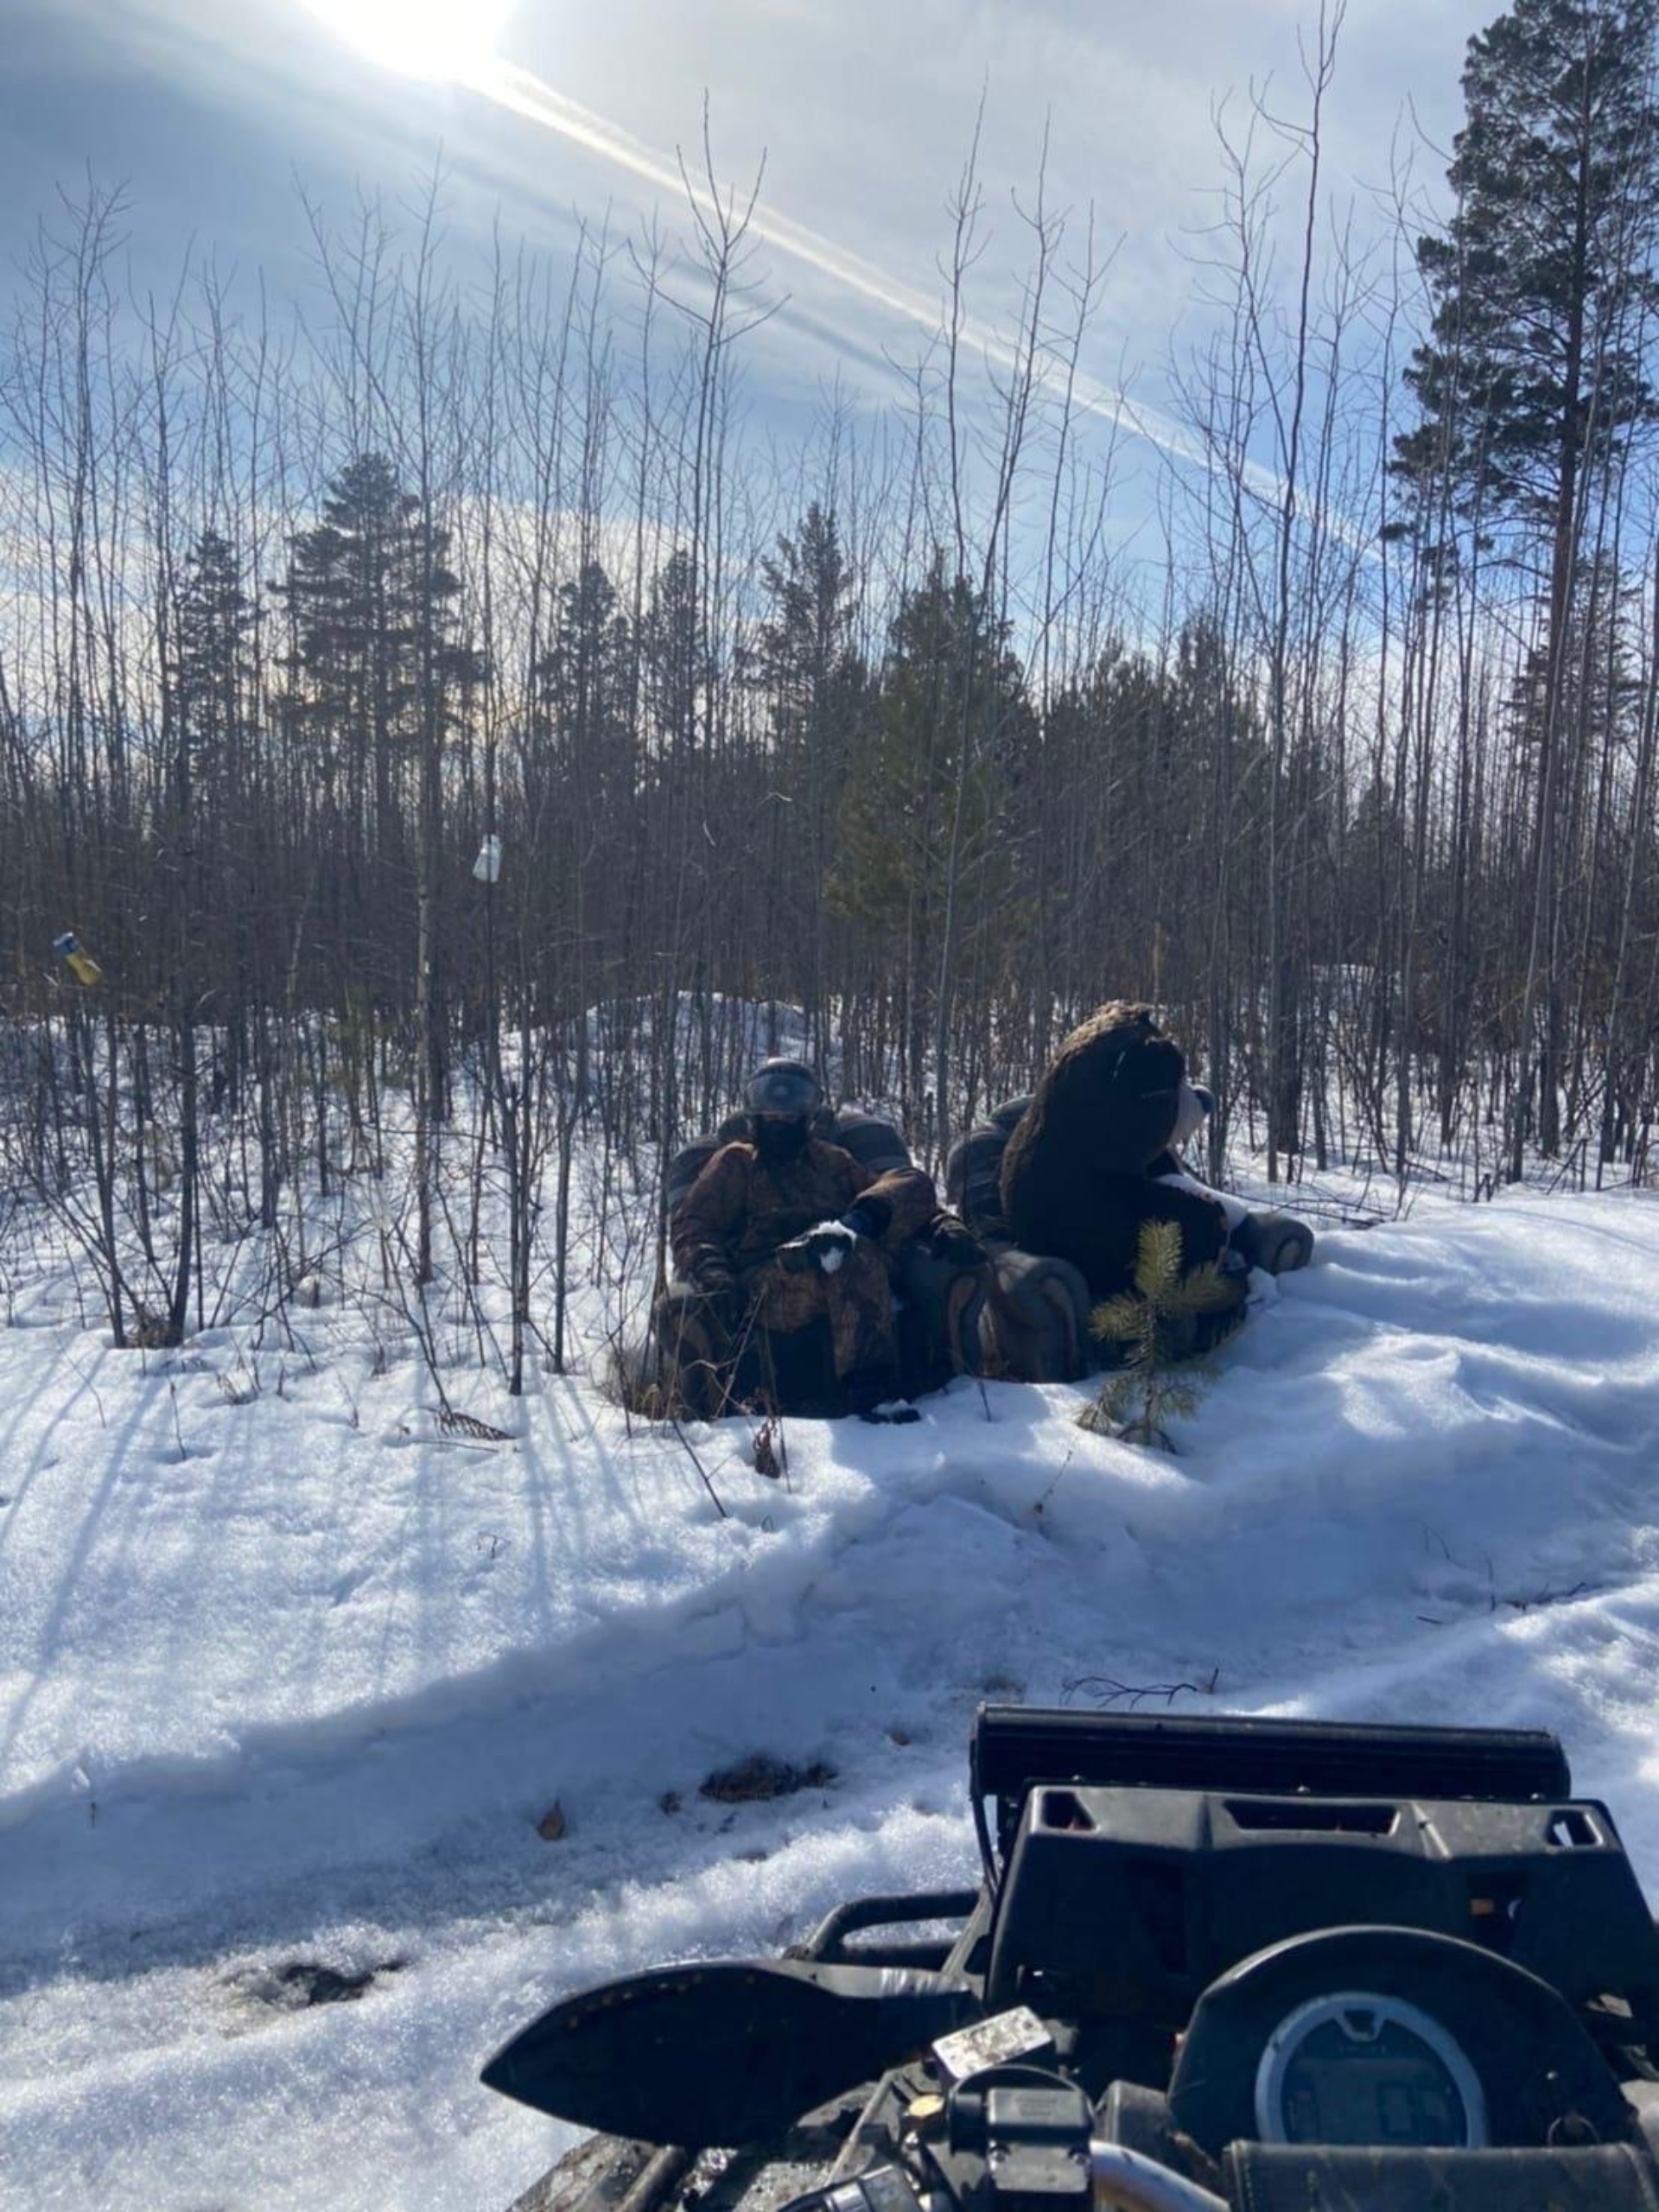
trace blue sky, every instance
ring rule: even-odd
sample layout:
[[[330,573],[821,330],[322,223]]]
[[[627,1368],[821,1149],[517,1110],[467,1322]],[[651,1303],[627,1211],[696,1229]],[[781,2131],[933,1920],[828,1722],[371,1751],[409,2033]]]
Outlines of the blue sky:
[[[718,162],[728,179],[748,181],[766,156],[765,207],[780,224],[804,226],[830,250],[815,262],[769,243],[755,265],[791,303],[750,350],[747,372],[764,401],[820,390],[834,378],[874,398],[887,382],[882,354],[913,357],[923,333],[874,295],[934,299],[949,198],[984,99],[982,170],[991,238],[976,279],[975,308],[992,327],[1010,308],[1025,247],[1010,194],[1031,188],[1047,130],[1050,198],[1117,249],[1087,365],[1104,385],[1125,381],[1148,406],[1160,403],[1171,333],[1191,334],[1201,316],[1194,265],[1220,176],[1211,117],[1221,100],[1239,118],[1252,82],[1300,106],[1299,35],[1316,10],[1269,0],[505,0],[498,52],[518,92],[537,86],[629,141],[639,158],[622,162],[467,85],[416,80],[351,41],[353,14],[386,16],[393,0],[3,0],[8,62],[0,83],[0,247],[10,263],[62,184],[74,190],[86,171],[128,188],[135,276],[162,285],[190,244],[268,273],[276,296],[303,297],[312,281],[294,181],[343,214],[359,187],[404,195],[442,152],[449,170],[450,236],[461,246],[499,217],[505,232],[563,251],[577,211],[626,228],[659,206],[677,226],[683,210],[654,178],[699,137],[706,89]],[[1355,194],[1363,231],[1411,102],[1416,124],[1443,147],[1459,121],[1458,74],[1466,36],[1497,10],[1491,0],[1351,0],[1326,133],[1331,176]],[[464,25],[491,0],[418,0]],[[852,258],[867,272],[861,289],[834,273]],[[1432,187],[1440,163],[1420,153],[1419,175]]]

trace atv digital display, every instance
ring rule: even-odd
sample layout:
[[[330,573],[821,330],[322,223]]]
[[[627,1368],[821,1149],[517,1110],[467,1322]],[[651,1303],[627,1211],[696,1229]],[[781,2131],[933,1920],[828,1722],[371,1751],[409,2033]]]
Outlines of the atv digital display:
[[[1315,1999],[1291,2012],[1270,2037],[1256,2075],[1256,2118],[1261,2138],[1269,2143],[1431,2148],[1479,2148],[1487,2141],[1484,2101],[1477,2075],[1452,2036],[1426,2012],[1398,1998],[1350,1991]]]

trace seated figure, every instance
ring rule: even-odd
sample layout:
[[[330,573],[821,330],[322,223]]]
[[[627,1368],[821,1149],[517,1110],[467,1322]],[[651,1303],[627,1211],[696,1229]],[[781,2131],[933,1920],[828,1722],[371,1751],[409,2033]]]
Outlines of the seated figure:
[[[1221,1202],[1179,1170],[1172,1152],[1203,1120],[1179,1046],[1160,1030],[1149,1005],[1112,1001],[1064,1039],[1006,1148],[1001,1165],[1001,1201],[1017,1241],[1027,1249],[1068,1259],[1083,1274],[1093,1299],[1104,1300],[1129,1288],[1135,1278],[1141,1228],[1148,1222],[1173,1222],[1179,1231],[1182,1270],[1221,1264],[1228,1249],[1230,1222]],[[1236,1270],[1236,1305],[1243,1307],[1244,1267]]]
[[[690,1399],[702,1411],[717,1410],[688,1370],[694,1365],[732,1368],[757,1333],[766,1343],[771,1394],[781,1411],[796,1410],[779,1371],[789,1369],[791,1342],[824,1323],[840,1408],[876,1421],[914,1421],[915,1408],[898,1402],[903,1385],[894,1307],[893,1274],[911,1244],[938,1230],[939,1206],[931,1177],[908,1163],[874,1172],[842,1146],[813,1132],[823,1095],[810,1071],[798,1061],[770,1060],[756,1071],[747,1089],[749,1133],[716,1148],[673,1211],[670,1235],[676,1273],[696,1294],[697,1311],[680,1311],[676,1325]],[[694,1333],[702,1357],[685,1359]]]
[[[990,1370],[1033,1381],[1075,1380],[1103,1357],[1089,1330],[1093,1303],[1127,1287],[1134,1276],[1141,1224],[1151,1218],[1178,1221],[1186,1266],[1218,1262],[1243,1291],[1243,1271],[1252,1266],[1278,1275],[1308,1264],[1313,1236],[1305,1223],[1276,1210],[1256,1211],[1192,1178],[1179,1156],[1212,1109],[1209,1093],[1186,1081],[1184,1058],[1143,1004],[1117,1001],[1102,1007],[1064,1039],[1034,1095],[1010,1100],[957,1143],[947,1169],[947,1192],[992,1255],[995,1287],[982,1310],[982,1359]]]

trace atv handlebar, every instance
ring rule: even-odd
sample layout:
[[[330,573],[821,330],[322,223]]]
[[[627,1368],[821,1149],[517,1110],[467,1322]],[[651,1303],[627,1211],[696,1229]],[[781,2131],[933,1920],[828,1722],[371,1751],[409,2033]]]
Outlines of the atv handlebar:
[[[1090,2170],[1095,2212],[1230,2212],[1224,2200],[1125,2146],[1096,2140],[1090,2145]]]

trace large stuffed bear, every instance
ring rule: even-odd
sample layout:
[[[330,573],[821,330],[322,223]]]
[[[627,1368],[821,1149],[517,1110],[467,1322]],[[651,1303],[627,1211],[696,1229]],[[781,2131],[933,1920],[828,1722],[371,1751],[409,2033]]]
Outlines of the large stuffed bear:
[[[1230,1217],[1220,1199],[1181,1172],[1173,1151],[1201,1122],[1205,1107],[1186,1080],[1183,1055],[1143,1004],[1116,1001],[1102,1007],[1066,1036],[1007,1146],[1000,1170],[1004,1215],[1020,1247],[1071,1261],[1096,1299],[1109,1298],[1133,1285],[1142,1224],[1173,1220],[1180,1229],[1183,1270],[1221,1262],[1235,1288],[1234,1311],[1244,1304],[1246,1268],[1243,1257],[1229,1254]]]

